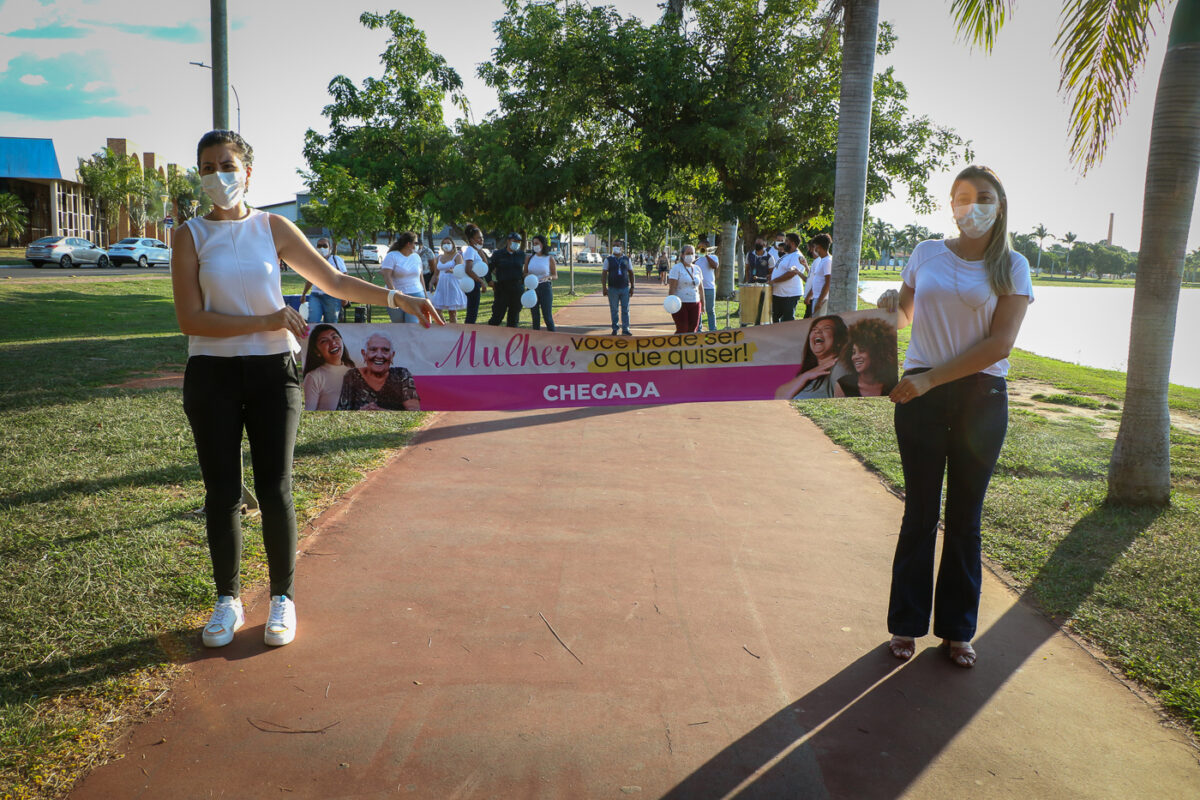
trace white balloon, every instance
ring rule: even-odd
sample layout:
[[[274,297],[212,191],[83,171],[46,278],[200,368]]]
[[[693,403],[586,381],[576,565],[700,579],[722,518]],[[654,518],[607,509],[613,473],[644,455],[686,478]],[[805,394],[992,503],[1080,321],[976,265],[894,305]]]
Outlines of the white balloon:
[[[460,279],[466,275],[466,269],[465,264],[456,264],[453,268],[453,273],[455,277]]]
[[[524,288],[527,290],[536,290],[539,280],[537,276],[530,274],[525,277],[524,282]]]
[[[459,285],[464,293],[468,293],[474,289],[476,284],[472,279],[465,275],[458,278]]]
[[[664,301],[663,305],[665,310],[670,314],[678,313],[682,306],[682,301],[677,295],[668,295]]]
[[[309,306],[308,301],[304,301],[306,302],[300,304],[298,311],[303,320],[308,321],[308,316]]]
[[[527,290],[522,294],[520,299],[521,305],[525,308],[532,308],[537,304],[538,300],[536,291],[532,290]]]

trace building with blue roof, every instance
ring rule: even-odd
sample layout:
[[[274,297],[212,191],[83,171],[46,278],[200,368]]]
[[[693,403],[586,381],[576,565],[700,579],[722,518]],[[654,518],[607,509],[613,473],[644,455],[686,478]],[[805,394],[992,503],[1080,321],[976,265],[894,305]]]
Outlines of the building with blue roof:
[[[62,178],[52,139],[9,137],[0,137],[0,192],[15,194],[28,211],[28,227],[17,243],[22,246],[42,236],[74,236],[88,239],[103,246],[108,244],[96,204],[77,180]]]

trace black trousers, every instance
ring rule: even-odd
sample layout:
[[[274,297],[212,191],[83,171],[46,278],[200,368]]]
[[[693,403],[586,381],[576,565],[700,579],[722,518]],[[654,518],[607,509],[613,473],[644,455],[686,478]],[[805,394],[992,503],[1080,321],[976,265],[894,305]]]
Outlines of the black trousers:
[[[771,316],[773,324],[784,321],[790,321],[795,319],[795,309],[800,296],[794,296],[788,297],[772,295]]]
[[[477,282],[474,288],[466,294],[467,303],[465,319],[465,324],[474,324],[477,320],[481,296],[481,287]]]
[[[499,326],[503,320],[507,327],[514,328],[518,327],[519,319],[522,308],[520,299],[524,289],[522,279],[495,281],[493,288],[493,312],[487,324],[494,326]]]
[[[293,596],[297,533],[291,486],[293,454],[302,402],[300,369],[290,353],[273,355],[232,357],[192,356],[186,364],[183,392],[184,409],[192,429],[205,489],[206,528],[217,595],[240,595],[242,472],[241,444],[243,429],[248,438],[268,563],[271,595]]]
[[[954,641],[971,641],[976,631],[981,582],[981,516],[985,494],[1006,435],[1008,408],[1005,378],[977,373],[929,390],[922,396],[894,407],[895,428],[905,481],[905,507],[894,558],[887,630],[896,635],[918,637],[927,634],[932,613],[934,635]],[[943,548],[934,588],[934,558],[944,476],[946,481]]]

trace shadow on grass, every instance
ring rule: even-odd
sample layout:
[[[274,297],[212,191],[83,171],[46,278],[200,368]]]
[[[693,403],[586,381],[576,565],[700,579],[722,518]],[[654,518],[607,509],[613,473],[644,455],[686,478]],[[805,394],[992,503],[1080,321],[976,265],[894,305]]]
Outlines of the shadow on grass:
[[[673,800],[707,800],[735,794],[740,798],[893,798],[902,795],[1038,648],[1058,630],[1030,605],[1065,616],[1075,613],[1137,536],[1153,523],[1159,511],[1132,512],[1102,508],[1079,520],[1055,550],[1019,601],[975,641],[981,659],[973,670],[958,669],[934,648],[928,648],[903,667],[881,645],[811,692],[787,706],[709,760],[664,796]]]

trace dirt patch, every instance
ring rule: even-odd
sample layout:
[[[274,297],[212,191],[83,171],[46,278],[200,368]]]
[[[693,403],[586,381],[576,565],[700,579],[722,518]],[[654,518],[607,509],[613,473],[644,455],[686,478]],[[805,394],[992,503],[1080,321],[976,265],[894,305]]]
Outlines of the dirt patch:
[[[184,377],[183,373],[162,373],[153,376],[131,379],[122,383],[108,385],[103,388],[142,389],[175,388],[182,388]]]
[[[1116,438],[1120,424],[1119,409],[1089,408],[1052,403],[1033,399],[1033,395],[1071,394],[1082,397],[1089,397],[1102,404],[1112,404],[1120,406],[1120,402],[1104,396],[1081,395],[1060,389],[1048,383],[1025,379],[1013,379],[1008,384],[1010,400],[1013,404],[1052,419],[1080,417],[1098,422],[1098,434],[1105,438]],[[1200,435],[1200,418],[1181,412],[1172,411],[1170,415],[1172,426],[1188,433]]]

